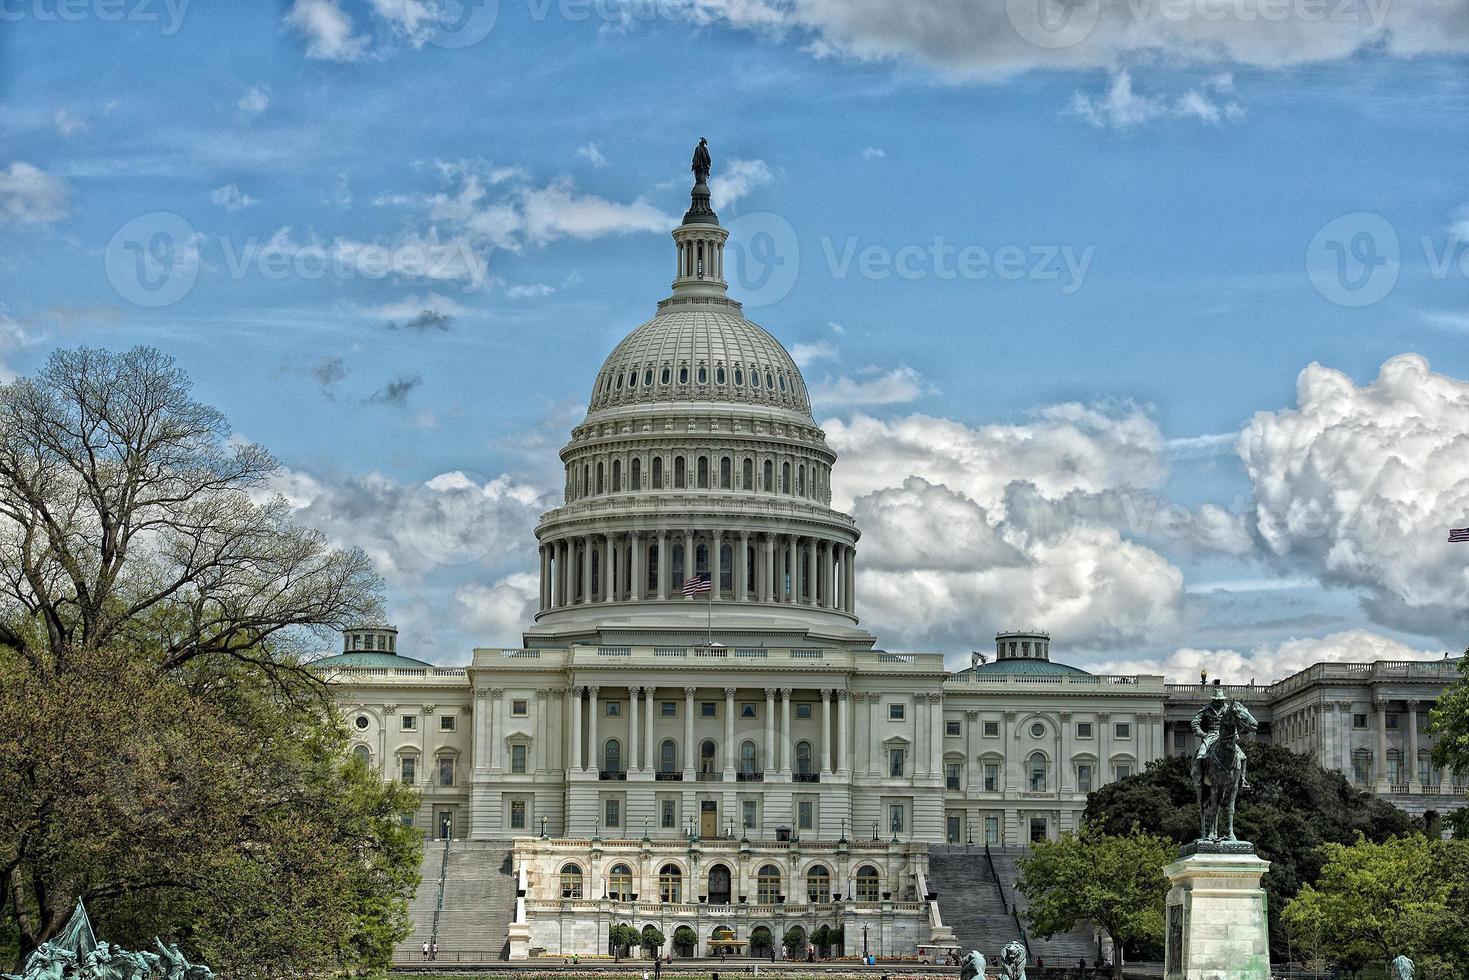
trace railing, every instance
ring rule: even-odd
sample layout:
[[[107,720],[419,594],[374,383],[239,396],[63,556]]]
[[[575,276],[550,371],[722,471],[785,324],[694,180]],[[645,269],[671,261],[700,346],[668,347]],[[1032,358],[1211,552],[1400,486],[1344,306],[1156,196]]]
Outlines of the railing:
[[[825,651],[817,648],[794,648],[790,650],[790,655],[792,659],[823,659]]]
[[[599,780],[624,781],[627,779],[627,773],[623,770],[599,770]]]
[[[654,647],[654,657],[666,657],[683,658],[687,656],[688,652],[687,648],[681,647]]]
[[[1005,896],[1005,892],[1003,884],[996,870],[990,850],[989,844],[986,840],[984,847],[984,853],[991,876],[997,888],[1001,900],[1003,912],[1010,912],[1009,904]]]
[[[739,772],[737,775],[737,781],[742,782],[764,782],[764,772]]]
[[[446,837],[442,854],[440,872],[437,890],[436,905],[431,925],[431,945],[437,947],[437,934],[441,915],[443,907],[447,869],[451,839]]]
[[[660,771],[655,774],[655,781],[675,782],[684,780],[682,771],[672,771],[670,772]]]
[[[532,649],[519,649],[515,650],[503,650],[501,653],[502,657],[509,659],[540,659],[540,651]]]
[[[696,780],[700,782],[719,782],[723,781],[723,772],[701,772],[697,772]]]
[[[632,653],[631,647],[625,646],[602,646],[597,648],[597,655],[603,657],[630,657]]]
[[[767,659],[769,651],[763,648],[734,648],[734,656],[737,658],[762,659]]]
[[[818,783],[820,778],[819,773],[792,773],[792,782],[813,783]]]

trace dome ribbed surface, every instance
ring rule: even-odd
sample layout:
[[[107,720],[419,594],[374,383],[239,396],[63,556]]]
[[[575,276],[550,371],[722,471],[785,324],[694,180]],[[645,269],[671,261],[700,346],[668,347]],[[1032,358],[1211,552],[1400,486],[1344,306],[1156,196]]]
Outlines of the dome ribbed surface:
[[[609,355],[598,374],[589,405],[591,411],[626,404],[692,401],[721,401],[783,408],[811,418],[809,395],[799,369],[785,348],[766,330],[737,314],[734,304],[727,309],[667,310],[631,332]]]
[[[973,672],[984,675],[1003,674],[1034,675],[1078,675],[1091,676],[1089,672],[1076,667],[1043,659],[1015,658],[1008,658],[989,662],[960,672],[965,673]]]
[[[321,658],[309,664],[313,668],[329,667],[413,668],[429,668],[434,665],[413,658],[383,651],[354,651]]]

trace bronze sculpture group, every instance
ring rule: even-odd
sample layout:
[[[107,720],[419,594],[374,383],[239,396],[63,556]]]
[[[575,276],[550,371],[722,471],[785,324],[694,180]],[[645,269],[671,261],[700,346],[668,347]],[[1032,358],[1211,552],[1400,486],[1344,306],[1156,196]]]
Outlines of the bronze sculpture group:
[[[0,974],[2,980],[213,980],[213,972],[206,965],[190,963],[175,943],[167,945],[155,937],[156,952],[134,951],[95,938],[83,904],[80,900],[64,931],[51,941],[41,943],[29,956],[20,975]]]
[[[1001,950],[997,963],[1001,971],[999,977],[1003,980],[1026,980],[1025,968],[1028,957],[1027,948],[1020,942],[1014,939]],[[986,959],[978,950],[971,950],[960,962],[960,980],[985,980]]]

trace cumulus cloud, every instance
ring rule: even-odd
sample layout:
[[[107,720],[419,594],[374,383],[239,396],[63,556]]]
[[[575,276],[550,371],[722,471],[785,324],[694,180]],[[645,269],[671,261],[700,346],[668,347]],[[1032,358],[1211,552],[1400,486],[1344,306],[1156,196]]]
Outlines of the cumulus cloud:
[[[902,365],[887,370],[872,366],[861,371],[854,377],[845,375],[819,382],[812,387],[811,398],[819,408],[855,405],[879,405],[911,402],[933,391],[918,371]]]
[[[596,168],[604,168],[610,163],[594,141],[589,141],[576,149],[577,154],[587,160]]]
[[[790,349],[790,354],[797,365],[803,369],[820,360],[839,360],[839,353],[837,347],[832,343],[825,341],[819,341],[814,343],[793,345]]]
[[[867,159],[881,159],[886,157],[886,151],[880,148],[869,146],[862,149],[862,156]]]
[[[250,116],[258,115],[266,110],[270,103],[270,88],[263,84],[257,84],[246,90],[236,103],[237,108],[243,113]]]
[[[237,184],[229,183],[214,190],[211,194],[211,202],[230,212],[235,212],[259,204],[259,200],[241,191]]]
[[[1367,613],[1377,622],[1425,634],[1446,633],[1459,629],[1469,596],[1469,568],[1464,552],[1445,542],[1449,525],[1461,526],[1469,515],[1469,383],[1432,372],[1426,358],[1406,353],[1386,361],[1373,382],[1359,386],[1343,373],[1313,362],[1298,376],[1296,408],[1257,413],[1239,436],[1238,450],[1254,488],[1256,533],[1264,549],[1284,568],[1315,575],[1323,584],[1360,590]]]
[[[1217,100],[1204,88],[1192,89],[1175,98],[1141,95],[1134,91],[1130,72],[1123,70],[1114,73],[1105,94],[1093,96],[1077,91],[1073,97],[1071,112],[1098,128],[1128,129],[1161,118],[1193,118],[1209,123],[1218,123],[1223,119],[1237,119],[1245,114],[1238,102]],[[1210,79],[1209,86],[1225,91],[1232,87],[1232,76],[1225,74]]]
[[[53,116],[53,122],[58,134],[64,137],[69,137],[83,133],[90,129],[90,125],[87,120],[77,115],[67,108],[63,107],[56,110]]]
[[[50,224],[65,218],[69,214],[70,185],[64,180],[49,174],[27,162],[15,161],[7,168],[0,168],[0,224],[9,223],[28,225]]]
[[[307,40],[307,56],[316,59],[347,62],[362,60],[366,55],[369,38],[365,35],[357,34],[351,16],[343,10],[338,0],[295,0],[285,17],[285,24]]]
[[[1352,629],[1319,637],[1295,638],[1276,644],[1262,644],[1245,653],[1234,649],[1211,650],[1181,648],[1165,658],[1143,659],[1113,659],[1089,665],[1093,672],[1125,674],[1141,673],[1163,675],[1172,683],[1192,683],[1198,681],[1200,669],[1207,669],[1210,677],[1220,677],[1226,683],[1248,683],[1269,684],[1318,663],[1363,663],[1381,660],[1398,661],[1441,660],[1445,652],[1419,649],[1389,637],[1363,629]]]
[[[752,160],[733,158],[722,163],[718,169],[710,178],[711,205],[716,209],[732,206],[755,189],[771,182],[774,174],[763,160],[756,159]]]
[[[365,312],[370,316],[392,320],[409,320],[422,314],[427,311],[452,319],[467,318],[484,315],[478,311],[464,305],[451,297],[430,291],[421,295],[410,294],[397,301],[369,308]]]
[[[539,577],[528,573],[516,573],[504,577],[489,585],[469,584],[458,588],[453,595],[458,607],[458,618],[463,627],[484,638],[484,645],[519,646],[521,633],[533,620],[539,595]]]

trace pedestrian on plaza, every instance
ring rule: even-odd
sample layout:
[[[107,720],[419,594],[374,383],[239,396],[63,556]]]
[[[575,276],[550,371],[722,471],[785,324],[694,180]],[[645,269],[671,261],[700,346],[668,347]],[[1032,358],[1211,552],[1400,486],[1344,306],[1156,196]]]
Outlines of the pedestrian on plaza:
[[[430,959],[436,961],[439,950],[436,941],[431,944]]]
[[[430,949],[430,945],[429,941],[425,940],[422,945],[422,952],[423,960],[426,961],[429,959]]]

